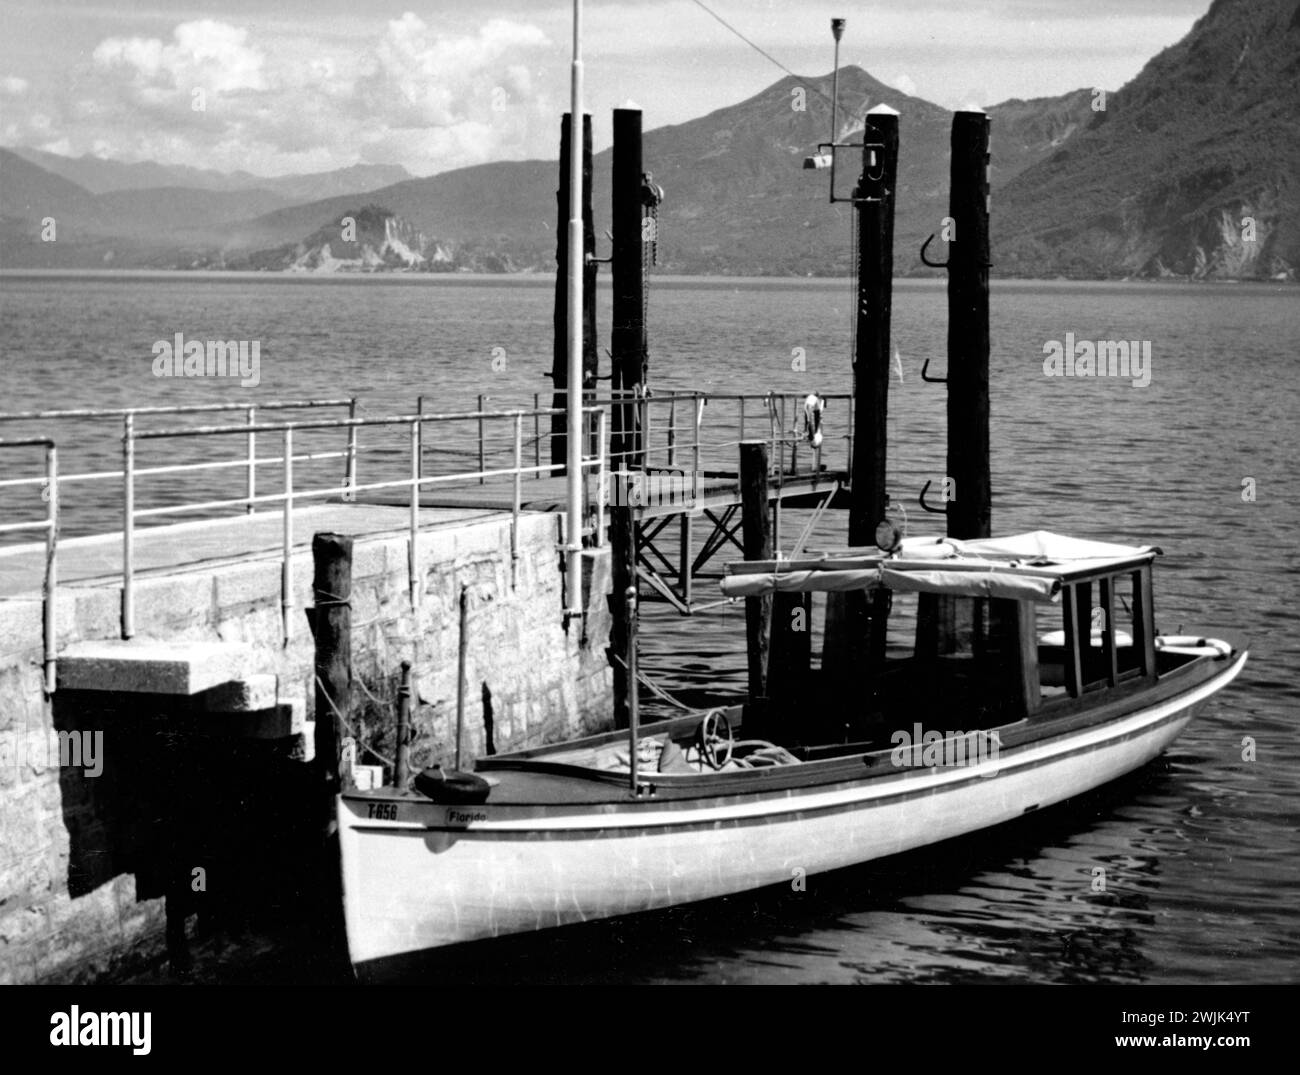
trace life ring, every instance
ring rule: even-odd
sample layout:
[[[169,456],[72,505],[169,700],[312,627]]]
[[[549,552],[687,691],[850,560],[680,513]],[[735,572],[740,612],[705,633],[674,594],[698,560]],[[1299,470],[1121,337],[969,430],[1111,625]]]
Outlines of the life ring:
[[[1057,630],[1041,635],[1038,641],[1040,646],[1049,647],[1065,647],[1065,630]],[[1128,632],[1121,630],[1115,630],[1115,644],[1117,648],[1132,647],[1134,638]],[[1101,648],[1103,644],[1103,630],[1095,627],[1091,632],[1090,647]]]
[[[1157,635],[1154,641],[1156,648],[1161,651],[1175,654],[1193,656],[1209,656],[1221,659],[1230,656],[1232,652],[1232,645],[1222,640],[1193,636],[1178,635],[1174,636]]]
[[[453,770],[445,771],[438,765],[421,771],[414,779],[414,785],[417,790],[435,802],[449,804],[473,804],[486,802],[492,787],[487,780],[475,774]]]

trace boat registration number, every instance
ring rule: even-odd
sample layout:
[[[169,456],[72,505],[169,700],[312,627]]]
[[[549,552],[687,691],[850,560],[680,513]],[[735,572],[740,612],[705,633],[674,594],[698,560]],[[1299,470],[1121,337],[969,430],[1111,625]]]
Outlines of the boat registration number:
[[[388,820],[393,821],[397,821],[397,804],[393,803],[372,803],[368,803],[368,817],[372,819]]]

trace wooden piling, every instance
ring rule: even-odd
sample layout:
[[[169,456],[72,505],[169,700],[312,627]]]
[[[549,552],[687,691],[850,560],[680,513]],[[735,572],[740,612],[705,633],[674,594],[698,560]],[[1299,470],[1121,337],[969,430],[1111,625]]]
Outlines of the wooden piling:
[[[313,586],[314,600],[313,628],[315,647],[315,754],[324,782],[331,793],[351,784],[351,772],[340,772],[341,745],[346,723],[351,720],[351,618],[352,538],[338,533],[316,533],[312,543],[314,570]]]
[[[899,137],[899,115],[883,104],[869,111],[865,117],[863,167],[855,194],[858,217],[859,260],[854,367],[854,429],[849,529],[849,544],[855,546],[874,546],[876,527],[886,514],[886,420],[891,361],[890,337],[893,260],[894,211]],[[889,594],[878,589],[869,595],[851,594],[845,601],[845,626],[850,636],[846,648],[866,660],[868,669],[878,670],[884,663]]]
[[[405,790],[409,777],[409,761],[411,726],[411,661],[402,661],[401,666],[401,678],[398,695],[398,710],[394,778],[394,786],[399,790]]]
[[[641,187],[643,166],[642,113],[637,109],[615,109],[613,113],[612,204],[611,216],[613,293],[612,297],[611,384],[616,399],[632,396],[643,383],[648,360],[645,303],[643,209]],[[614,406],[613,451],[618,471],[640,465],[641,442],[638,407],[629,403]]]
[[[463,736],[466,687],[466,672],[468,641],[467,627],[468,623],[468,585],[462,584],[459,597],[459,633],[457,687],[457,715],[454,760],[454,768],[459,770],[461,763]]]
[[[794,592],[773,594],[772,609],[772,625],[768,672],[768,694],[774,709],[785,713],[808,697],[809,679],[811,660],[811,637],[812,597],[811,593]]]
[[[740,479],[742,510],[742,543],[745,560],[765,560],[772,558],[772,543],[768,505],[768,444],[764,441],[745,441],[740,444]],[[760,712],[766,707],[770,627],[772,611],[772,596],[746,597],[746,629],[748,664],[748,686],[750,702]]]
[[[567,112],[562,119],[561,131],[560,180],[557,195],[557,273],[553,322],[554,336],[552,377],[554,388],[552,407],[561,413],[566,406],[568,385],[567,366],[568,289],[566,276],[568,251],[567,231],[569,216],[569,155],[571,151],[571,117]],[[595,235],[592,208],[592,149],[591,116],[583,114],[583,171],[582,207],[584,242],[583,307],[583,385],[579,387],[585,392],[594,391],[598,373],[595,296],[596,292]],[[561,469],[552,473],[566,473],[567,453],[566,416],[562,413],[552,414],[551,463]]]
[[[631,693],[635,688],[629,671],[633,667],[632,634],[628,629],[629,593],[634,603],[636,591],[635,557],[636,549],[636,520],[634,508],[627,503],[629,491],[622,479],[616,479],[616,501],[610,512],[610,531],[612,587],[609,599],[611,608],[610,661],[613,673],[615,728],[629,727]]]
[[[948,273],[947,475],[952,479],[955,497],[946,504],[948,536],[966,540],[991,537],[990,422],[989,387],[989,271],[990,253],[987,168],[990,121],[985,112],[956,112],[952,122],[949,214],[955,224],[955,240],[949,244]]]

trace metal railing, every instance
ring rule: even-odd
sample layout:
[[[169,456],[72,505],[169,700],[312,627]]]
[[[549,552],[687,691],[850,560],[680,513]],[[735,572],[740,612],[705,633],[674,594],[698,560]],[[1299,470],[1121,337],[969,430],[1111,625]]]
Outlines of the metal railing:
[[[43,672],[45,694],[53,694],[56,686],[56,661],[57,649],[55,612],[58,575],[57,557],[60,516],[59,477],[57,447],[53,439],[39,438],[0,440],[0,449],[44,448],[44,477],[0,480],[0,488],[39,484],[46,504],[45,519],[0,524],[0,534],[29,530],[44,531],[46,552],[42,588],[43,610]]]
[[[280,504],[282,516],[281,600],[284,641],[292,639],[293,510],[299,501],[339,496],[338,484],[299,489],[295,483],[294,462],[348,456],[344,499],[353,500],[358,493],[401,488],[409,489],[409,579],[412,607],[419,607],[422,589],[419,583],[420,490],[433,485],[493,478],[513,478],[511,537],[512,579],[517,578],[519,518],[524,474],[563,471],[564,463],[524,465],[522,428],[525,419],[541,417],[528,409],[496,412],[471,411],[440,414],[421,413],[371,418],[325,419],[274,424],[233,425],[137,431],[128,416],[123,441],[123,547],[122,636],[129,639],[134,636],[135,542],[137,520],[171,514],[203,512],[210,514],[226,507]],[[281,492],[260,495],[251,484],[243,496],[136,509],[136,482],[141,477],[228,466],[228,461],[177,464],[142,469],[136,466],[136,447],[142,442],[261,434],[280,436],[282,453],[273,460],[262,458],[255,462],[280,462],[284,472]],[[513,463],[509,466],[436,474],[425,473],[424,427],[457,422],[474,422],[481,428],[508,420],[512,428]],[[366,450],[357,443],[357,432],[364,428],[409,427],[409,477],[358,484],[356,459]],[[583,532],[592,534],[595,545],[603,541],[607,461],[607,425],[605,413],[596,406],[583,409],[597,430],[598,452],[581,458],[583,471],[596,470],[598,478],[595,524]],[[348,433],[348,451],[295,454],[295,432],[343,429]],[[539,413],[549,416],[558,412],[548,408]]]
[[[255,428],[259,412],[276,412],[308,409],[347,408],[349,418],[356,418],[358,399],[348,398],[271,401],[256,404],[238,403],[188,404],[126,408],[89,408],[0,413],[0,423],[43,423],[121,419],[123,443],[134,435],[137,419],[212,414],[240,411],[245,415],[247,452],[243,459],[207,464],[185,464],[168,468],[157,468],[153,473],[182,473],[188,470],[233,468],[242,466],[245,471],[249,514],[256,510],[256,469],[258,465],[282,462],[277,458],[257,458]],[[58,480],[64,484],[117,480],[124,477],[125,469],[64,473]],[[354,435],[349,440],[345,449],[331,454],[329,458],[346,458],[346,474],[355,480],[357,446]],[[345,477],[345,491],[349,481]]]
[[[523,481],[564,472],[564,462],[542,463],[542,444],[563,433],[543,427],[546,420],[564,416],[561,409],[541,406],[542,393],[534,393],[531,407],[492,412],[485,407],[493,397],[479,394],[476,411],[426,414],[422,395],[413,414],[359,419],[357,397],[120,408],[50,410],[0,414],[2,424],[121,420],[121,468],[59,473],[55,438],[44,436],[0,441],[0,447],[46,447],[46,476],[0,480],[0,489],[37,484],[48,488],[46,520],[0,525],[0,535],[27,530],[44,531],[49,550],[43,588],[46,595],[46,679],[52,690],[55,647],[53,617],[57,540],[68,519],[62,485],[120,480],[123,561],[122,636],[134,636],[135,538],[140,520],[183,514],[211,517],[235,506],[250,515],[269,505],[283,508],[282,602],[286,642],[291,636],[292,508],[297,501],[335,496],[351,502],[361,492],[409,488],[411,600],[418,605],[419,491],[436,484],[511,480],[512,579],[518,575],[518,527]],[[584,393],[584,472],[597,471],[595,509],[594,543],[602,543],[610,470],[690,471],[691,491],[698,501],[700,479],[712,473],[734,473],[737,445],[756,436],[769,441],[772,470],[778,483],[793,475],[822,472],[824,457],[830,454],[829,467],[848,472],[852,458],[853,401],[848,393],[822,397],[844,405],[826,422],[823,446],[809,448],[798,425],[805,393],[744,394],[612,392]],[[143,479],[243,470],[242,496],[196,497],[187,483],[179,502],[138,508],[137,488]],[[358,485],[358,459],[366,451],[396,457],[393,449],[361,446],[360,429],[403,426],[409,428],[408,476]],[[243,437],[243,451],[226,457],[140,467],[137,454],[142,443],[192,441],[214,437]],[[442,473],[430,473],[425,426],[472,422],[476,438],[453,438],[433,450],[444,456]],[[295,465],[343,459],[343,481],[299,489]],[[241,411],[243,423],[159,429],[140,429],[142,419],[230,414]],[[609,445],[614,408],[640,431],[640,448],[612,453]],[[342,429],[346,443],[307,452],[295,446],[295,435]],[[269,414],[346,407],[348,417],[268,423]],[[280,491],[259,493],[258,467],[282,467]],[[280,453],[258,456],[258,436],[279,438]],[[473,459],[477,469],[465,469],[465,458]]]

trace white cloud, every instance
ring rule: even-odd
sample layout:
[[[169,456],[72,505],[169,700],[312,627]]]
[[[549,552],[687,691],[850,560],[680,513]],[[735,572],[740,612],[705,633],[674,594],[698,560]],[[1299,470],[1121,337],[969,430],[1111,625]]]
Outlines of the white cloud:
[[[75,84],[76,94],[49,109],[56,117],[39,128],[34,114],[9,126],[19,139],[115,156],[275,174],[307,168],[326,169],[363,161],[401,162],[419,175],[492,159],[553,154],[556,108],[546,95],[535,92],[532,72],[551,44],[544,31],[529,23],[493,18],[471,33],[441,31],[410,12],[379,27],[369,39],[348,43],[331,38],[259,35],[254,30],[208,19],[179,24],[167,40],[155,37],[109,37],[99,42]],[[196,88],[203,91],[203,109],[192,108]]]
[[[0,91],[7,95],[16,96],[24,94],[29,89],[29,84],[27,80],[16,76],[7,76],[0,79]]]

